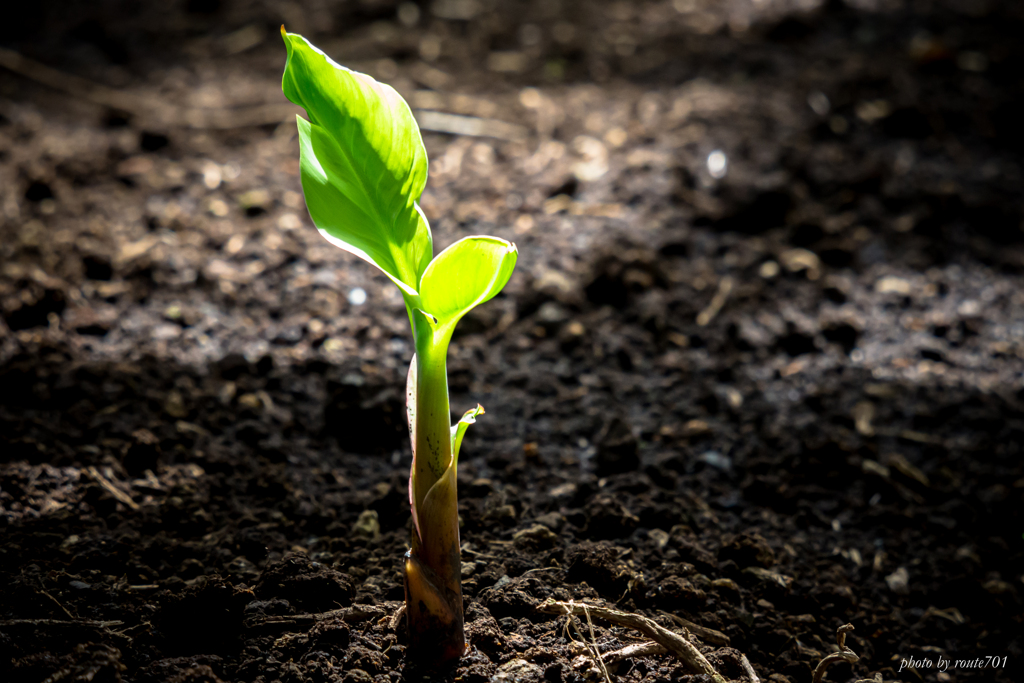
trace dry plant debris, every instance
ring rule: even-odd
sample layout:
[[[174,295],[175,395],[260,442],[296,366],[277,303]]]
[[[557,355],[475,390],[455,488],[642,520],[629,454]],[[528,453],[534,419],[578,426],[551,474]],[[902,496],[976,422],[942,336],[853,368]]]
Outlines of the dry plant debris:
[[[566,602],[549,599],[537,607],[538,611],[552,614],[585,615],[589,619],[591,614],[598,618],[635,629],[649,637],[679,659],[694,673],[707,675],[716,683],[725,683],[725,679],[715,670],[704,656],[694,645],[681,636],[659,625],[652,620],[641,615],[575,601]]]
[[[839,651],[830,654],[824,657],[818,664],[813,673],[812,683],[820,683],[824,675],[827,668],[833,664],[842,661],[852,664],[859,661],[859,657],[845,644],[846,634],[854,629],[853,624],[846,624],[837,628],[837,643],[839,647]]]

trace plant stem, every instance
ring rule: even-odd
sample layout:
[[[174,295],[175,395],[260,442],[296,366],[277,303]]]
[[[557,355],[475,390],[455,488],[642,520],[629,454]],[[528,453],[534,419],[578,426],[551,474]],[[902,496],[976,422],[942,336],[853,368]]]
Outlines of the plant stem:
[[[452,456],[450,414],[446,370],[447,347],[451,337],[451,327],[436,327],[434,319],[417,310],[414,314],[414,332],[417,350],[415,372],[414,458],[411,479],[412,502],[415,522],[412,535],[411,550],[406,554],[405,568],[406,612],[410,636],[410,647],[417,659],[437,666],[460,658],[465,648],[464,621],[461,591],[461,573],[455,464]]]
[[[417,375],[416,416],[415,470],[413,474],[415,482],[414,495],[417,506],[421,505],[427,493],[444,474],[451,461],[451,440],[450,409],[446,371],[447,339],[436,339],[441,331],[429,329],[426,321],[421,319],[416,327]]]

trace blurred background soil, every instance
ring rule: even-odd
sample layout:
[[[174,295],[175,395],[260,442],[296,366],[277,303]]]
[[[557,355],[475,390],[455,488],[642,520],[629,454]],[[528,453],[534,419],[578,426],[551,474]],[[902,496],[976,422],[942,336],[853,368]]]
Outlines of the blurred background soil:
[[[50,2],[8,8],[0,27],[0,664],[4,681],[418,681],[405,657],[400,560],[408,539],[408,451],[402,391],[412,347],[399,294],[385,277],[322,240],[304,212],[293,107],[280,95],[281,25],[308,37],[338,62],[393,84],[414,107],[432,163],[422,203],[438,249],[467,234],[495,234],[519,244],[519,268],[503,294],[462,321],[449,358],[453,414],[483,402],[488,412],[467,435],[459,470],[469,654],[447,680],[583,681],[597,675],[584,649],[563,634],[564,620],[534,610],[545,597],[608,602],[678,628],[682,616],[725,676],[742,680],[738,650],[765,681],[804,683],[846,622],[859,663],[830,668],[829,680],[1020,680],[1024,578],[1024,205],[1021,192],[1024,143],[1024,5],[1014,0],[756,0],[577,1],[214,0]],[[609,667],[617,681],[685,681],[687,673],[670,655],[648,655]],[[999,669],[904,667],[900,660],[968,659],[1006,657]],[[636,641],[638,633],[598,621],[596,645],[604,653]]]

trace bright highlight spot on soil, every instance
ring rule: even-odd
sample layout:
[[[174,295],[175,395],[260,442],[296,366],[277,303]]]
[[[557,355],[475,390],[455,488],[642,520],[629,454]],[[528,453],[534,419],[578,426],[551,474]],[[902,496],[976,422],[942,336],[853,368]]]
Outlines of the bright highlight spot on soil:
[[[355,287],[349,292],[348,299],[349,303],[354,306],[361,306],[367,301],[367,293],[363,288]]]
[[[720,150],[715,150],[708,155],[707,162],[707,167],[711,176],[716,179],[721,179],[726,175],[728,162],[725,153]]]

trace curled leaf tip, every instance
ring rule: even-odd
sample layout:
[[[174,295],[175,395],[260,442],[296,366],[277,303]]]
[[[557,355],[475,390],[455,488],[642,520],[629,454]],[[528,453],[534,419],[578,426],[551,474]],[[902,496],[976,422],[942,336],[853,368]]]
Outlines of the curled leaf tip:
[[[483,406],[477,403],[476,408],[468,410],[456,424],[451,429],[451,442],[453,458],[453,463],[457,463],[457,461],[463,437],[469,425],[475,424],[477,416],[485,413]]]
[[[426,311],[422,309],[416,308],[415,312],[420,314],[428,320],[431,325],[437,325],[438,321],[437,317]]]

